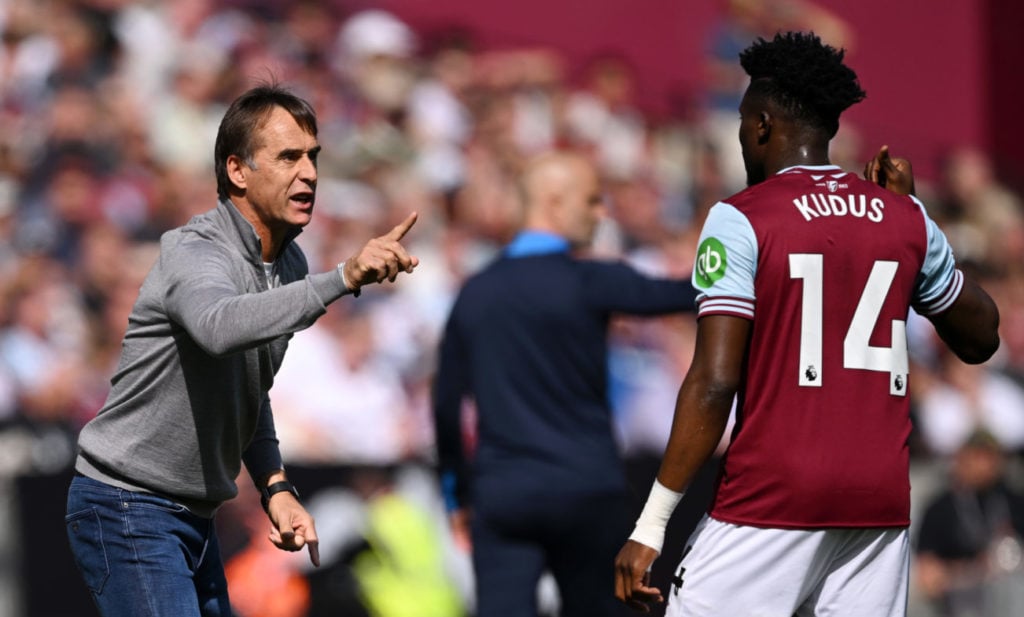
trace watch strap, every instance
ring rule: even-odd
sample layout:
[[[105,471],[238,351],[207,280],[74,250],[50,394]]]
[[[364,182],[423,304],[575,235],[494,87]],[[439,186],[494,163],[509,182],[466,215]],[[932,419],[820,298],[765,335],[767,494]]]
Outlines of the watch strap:
[[[278,493],[285,492],[290,492],[298,501],[300,498],[297,489],[288,480],[282,480],[271,484],[265,487],[261,487],[261,504],[264,510],[268,511],[270,498]]]

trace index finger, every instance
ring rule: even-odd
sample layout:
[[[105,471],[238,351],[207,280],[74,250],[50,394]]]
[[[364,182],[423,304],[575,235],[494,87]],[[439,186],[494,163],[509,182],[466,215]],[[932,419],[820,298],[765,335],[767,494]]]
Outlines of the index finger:
[[[403,222],[397,225],[389,232],[384,236],[388,239],[396,241],[401,240],[417,220],[417,212],[412,212]]]
[[[889,149],[888,145],[882,145],[877,156],[880,163],[884,164],[890,161],[890,156]]]
[[[898,172],[898,168],[896,164],[896,159],[892,158],[887,145],[881,147],[882,148],[879,153],[879,162],[881,167],[890,175]]]
[[[865,179],[884,187],[887,180],[887,174],[891,174],[893,164],[890,158],[887,145],[882,145],[877,154],[867,162],[864,173]]]
[[[320,561],[318,545],[318,541],[310,539],[307,543],[310,559],[315,568],[320,566]]]

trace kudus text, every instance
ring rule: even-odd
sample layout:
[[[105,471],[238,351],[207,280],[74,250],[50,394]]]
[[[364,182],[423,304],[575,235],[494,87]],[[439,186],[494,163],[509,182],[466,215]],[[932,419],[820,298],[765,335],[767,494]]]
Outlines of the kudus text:
[[[812,193],[793,200],[795,206],[807,222],[819,217],[834,216],[850,216],[860,218],[865,218],[876,223],[881,222],[883,218],[884,203],[879,197],[869,198],[865,195],[850,194],[846,195]]]

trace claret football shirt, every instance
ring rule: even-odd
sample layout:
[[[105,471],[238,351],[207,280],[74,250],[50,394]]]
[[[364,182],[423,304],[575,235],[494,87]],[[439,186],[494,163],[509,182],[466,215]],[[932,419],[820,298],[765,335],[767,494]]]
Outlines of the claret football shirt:
[[[906,322],[911,307],[925,316],[947,310],[962,290],[963,280],[946,239],[916,198],[896,195],[835,166],[792,167],[712,207],[702,232],[692,278],[699,293],[699,316],[730,315],[752,321],[744,382],[738,394],[736,426],[723,464],[710,514],[716,519],[736,524],[789,528],[904,526],[909,524],[909,385]]]

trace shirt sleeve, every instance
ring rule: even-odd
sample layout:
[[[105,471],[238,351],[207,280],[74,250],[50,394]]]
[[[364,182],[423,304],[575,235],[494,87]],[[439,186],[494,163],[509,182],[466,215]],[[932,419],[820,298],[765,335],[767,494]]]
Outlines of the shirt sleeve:
[[[603,311],[643,316],[661,315],[679,312],[694,312],[696,293],[690,281],[685,278],[667,278],[651,277],[641,273],[626,263],[619,261],[583,261],[579,264],[584,270],[583,286],[588,305]]]
[[[956,267],[953,251],[945,235],[935,222],[929,217],[922,203],[917,198],[912,197],[920,209],[925,220],[927,235],[927,252],[912,300],[914,310],[922,315],[935,315],[948,309],[959,296],[963,287],[963,275]]]
[[[257,482],[262,478],[283,467],[269,396],[264,394],[260,409],[256,432],[243,454],[243,461],[253,481]]]
[[[693,285],[698,293],[698,317],[715,314],[738,316],[749,319],[753,318],[755,305],[754,280],[758,255],[758,247],[755,233],[747,217],[730,204],[720,202],[711,208],[701,233],[692,278]]]
[[[462,411],[463,401],[470,391],[470,381],[468,359],[457,325],[456,312],[459,306],[457,301],[445,329],[440,348],[433,395],[434,427],[442,492],[449,511],[462,507],[467,503],[469,468],[462,435]]]
[[[184,328],[192,339],[207,353],[218,357],[252,348],[308,327],[326,311],[326,304],[344,294],[344,284],[340,276],[334,271],[305,276],[280,287],[253,293],[243,292],[229,249],[210,241],[193,239],[175,243],[162,249],[159,264],[165,285],[164,307],[169,317]]]

